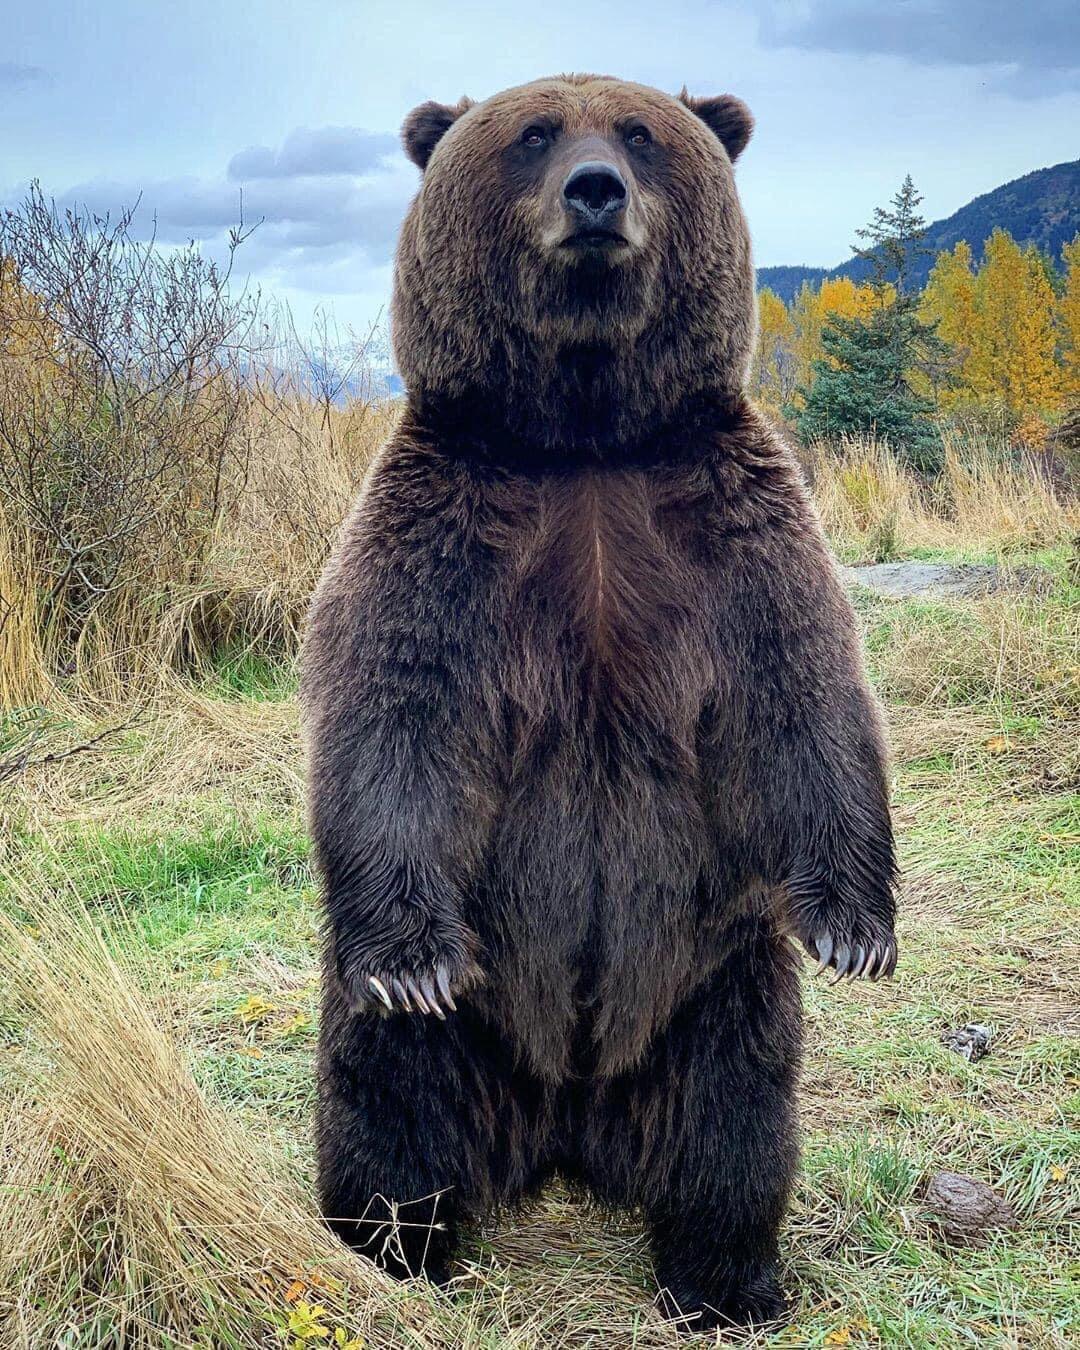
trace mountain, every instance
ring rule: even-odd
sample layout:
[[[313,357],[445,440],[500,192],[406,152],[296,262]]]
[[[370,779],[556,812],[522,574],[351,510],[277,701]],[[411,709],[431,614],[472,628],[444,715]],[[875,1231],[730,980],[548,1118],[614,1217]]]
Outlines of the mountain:
[[[925,283],[936,254],[966,239],[978,261],[985,241],[996,226],[1005,229],[1021,244],[1034,243],[1059,262],[1063,245],[1080,233],[1080,159],[1037,170],[976,198],[945,219],[929,224],[924,244],[932,253],[917,259],[912,268],[912,285],[920,289]],[[758,288],[769,287],[787,303],[792,300],[805,281],[815,285],[825,278],[847,276],[859,282],[871,276],[871,265],[863,259],[853,258],[831,269],[800,266],[780,266],[757,269]]]

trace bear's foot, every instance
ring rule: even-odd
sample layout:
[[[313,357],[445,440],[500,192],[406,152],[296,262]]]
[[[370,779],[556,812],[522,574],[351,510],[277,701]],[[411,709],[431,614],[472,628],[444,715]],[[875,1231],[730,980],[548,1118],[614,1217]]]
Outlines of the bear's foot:
[[[724,1327],[765,1324],[781,1318],[787,1309],[788,1300],[781,1286],[774,1266],[763,1266],[752,1272],[747,1272],[722,1291],[707,1292],[689,1281],[673,1279],[661,1284],[660,1302],[666,1316],[678,1321],[679,1329],[689,1335]]]
[[[443,1286],[450,1281],[455,1233],[453,1228],[440,1224],[429,1227],[419,1223],[397,1222],[378,1223],[330,1220],[329,1227],[359,1255],[370,1260],[386,1273],[399,1280],[422,1278],[437,1286]]]

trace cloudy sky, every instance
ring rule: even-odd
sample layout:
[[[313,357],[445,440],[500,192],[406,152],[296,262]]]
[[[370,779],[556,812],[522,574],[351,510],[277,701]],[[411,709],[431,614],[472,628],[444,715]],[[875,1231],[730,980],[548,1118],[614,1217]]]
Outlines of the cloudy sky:
[[[340,323],[363,328],[387,305],[393,238],[418,176],[397,149],[397,130],[408,109],[425,99],[481,98],[501,88],[559,70],[594,70],[694,94],[733,91],[749,101],[758,127],[738,174],[760,264],[840,262],[856,230],[910,171],[923,194],[928,217],[946,216],[973,196],[1030,170],[1080,156],[1080,6],[1073,0],[774,0],[763,3],[712,3],[708,0],[548,0],[537,6],[445,0],[179,0],[166,5],[133,0],[14,0],[5,17],[0,73],[0,201],[17,199],[31,178],[60,201],[114,210],[140,198],[164,242],[196,239],[215,251],[239,216],[261,222],[237,263],[262,289],[286,300],[303,326],[317,307],[330,307]]]

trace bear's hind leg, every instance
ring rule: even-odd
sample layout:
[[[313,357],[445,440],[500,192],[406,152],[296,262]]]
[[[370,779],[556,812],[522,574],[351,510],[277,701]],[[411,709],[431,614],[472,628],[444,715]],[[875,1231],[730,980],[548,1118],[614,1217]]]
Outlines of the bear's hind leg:
[[[537,1084],[514,1070],[509,1050],[495,1033],[464,1007],[444,1023],[416,1012],[383,1017],[374,1012],[354,1015],[331,992],[325,1002],[320,1041],[320,1085],[316,1124],[320,1202],[327,1224],[348,1244],[401,1279],[422,1275],[439,1284],[448,1279],[461,1218],[482,1214],[497,1203],[515,1199],[531,1184],[542,1144],[544,1092]]]
[[[326,1223],[344,1242],[401,1280],[422,1275],[438,1285],[446,1282],[457,1239],[462,1197],[448,1172],[444,1185],[436,1185],[432,1170],[420,1154],[402,1152],[391,1158],[392,1145],[378,1139],[378,1128],[371,1112],[341,1093],[326,1093],[320,1103],[317,1118],[320,1202]]]
[[[800,1048],[800,1014],[796,976],[788,944],[761,926],[718,972],[681,1007],[635,1071],[612,1081],[599,1093],[589,1147],[589,1178],[597,1191],[614,1201],[641,1205],[646,1218],[662,1300],[670,1315],[685,1318],[687,1330],[769,1321],[782,1314],[786,1303],[778,1275],[778,1234],[787,1206],[797,1160],[794,1096]]]

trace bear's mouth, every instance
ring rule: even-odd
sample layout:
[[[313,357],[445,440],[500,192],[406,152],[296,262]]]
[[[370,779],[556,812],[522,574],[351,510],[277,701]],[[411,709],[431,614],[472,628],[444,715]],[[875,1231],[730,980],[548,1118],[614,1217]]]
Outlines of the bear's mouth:
[[[577,231],[566,237],[562,242],[562,247],[578,249],[607,249],[617,247],[628,243],[625,237],[615,230],[603,229],[587,229]]]

